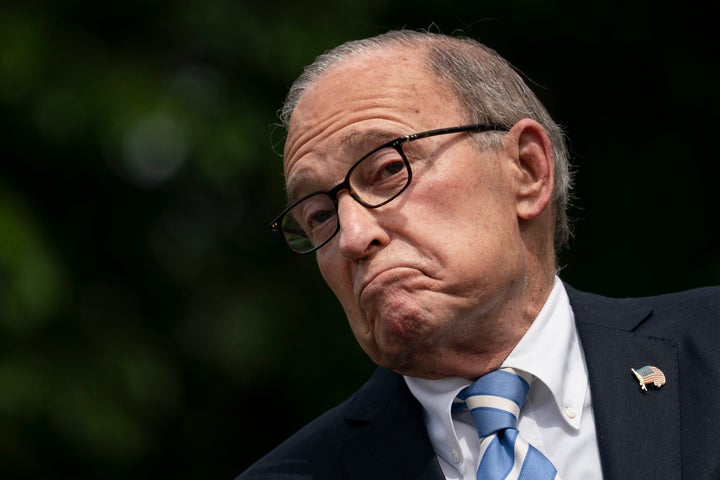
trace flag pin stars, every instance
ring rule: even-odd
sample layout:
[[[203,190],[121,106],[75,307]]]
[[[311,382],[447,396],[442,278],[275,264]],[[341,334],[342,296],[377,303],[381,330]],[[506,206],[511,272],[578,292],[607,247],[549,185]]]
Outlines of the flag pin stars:
[[[654,366],[645,366],[636,370],[632,368],[630,369],[637,379],[643,391],[647,391],[647,384],[654,384],[658,389],[666,383],[666,379],[664,373],[658,368]]]

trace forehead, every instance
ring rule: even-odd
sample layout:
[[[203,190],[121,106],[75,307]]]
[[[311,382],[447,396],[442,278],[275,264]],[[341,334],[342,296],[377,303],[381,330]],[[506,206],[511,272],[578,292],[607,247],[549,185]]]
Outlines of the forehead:
[[[446,86],[435,78],[427,68],[424,53],[418,48],[388,48],[361,54],[339,62],[308,87],[300,99],[291,117],[285,148],[285,176],[289,184],[296,173],[308,174],[323,168],[322,162],[331,162],[345,154],[349,155],[363,153],[359,149],[372,147],[392,137],[455,124],[462,121],[457,101]]]

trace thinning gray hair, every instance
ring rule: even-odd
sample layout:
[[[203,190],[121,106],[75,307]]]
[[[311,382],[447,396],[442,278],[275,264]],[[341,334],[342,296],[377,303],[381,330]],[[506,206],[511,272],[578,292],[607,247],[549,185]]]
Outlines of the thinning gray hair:
[[[336,64],[368,52],[395,47],[420,48],[425,49],[428,70],[437,76],[454,94],[464,108],[468,123],[490,123],[510,126],[524,118],[531,118],[541,124],[549,136],[555,163],[553,200],[555,219],[554,243],[556,251],[565,246],[572,232],[567,212],[572,192],[573,176],[563,131],[553,120],[547,110],[512,66],[495,51],[470,38],[453,37],[442,34],[405,30],[396,30],[366,39],[351,41],[338,46],[317,57],[303,72],[292,85],[279,115],[284,127],[288,129],[292,113],[306,89]]]

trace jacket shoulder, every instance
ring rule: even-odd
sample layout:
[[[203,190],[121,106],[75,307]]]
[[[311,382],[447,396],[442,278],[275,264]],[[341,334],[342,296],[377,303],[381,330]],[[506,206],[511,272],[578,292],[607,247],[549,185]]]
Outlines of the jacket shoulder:
[[[577,290],[566,284],[566,289],[578,323],[589,323],[622,330],[630,330],[651,335],[676,337],[694,331],[708,330],[714,332],[720,331],[720,287],[716,286],[699,288],[660,295],[641,297],[613,298]]]
[[[377,369],[368,381],[348,399],[327,411],[300,429],[241,474],[236,480],[250,480],[271,479],[285,480],[316,479],[335,479],[343,477],[341,465],[339,461],[341,449],[373,418],[377,415],[404,384],[402,377],[384,369]]]

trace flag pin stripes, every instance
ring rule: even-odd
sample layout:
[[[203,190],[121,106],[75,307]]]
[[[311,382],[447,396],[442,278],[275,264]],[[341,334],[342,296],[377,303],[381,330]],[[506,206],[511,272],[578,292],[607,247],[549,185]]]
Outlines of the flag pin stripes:
[[[651,384],[658,388],[662,387],[667,382],[664,373],[658,368],[654,366],[645,366],[636,370],[636,369],[631,368],[632,372],[637,379],[643,391],[647,391],[646,385]]]

